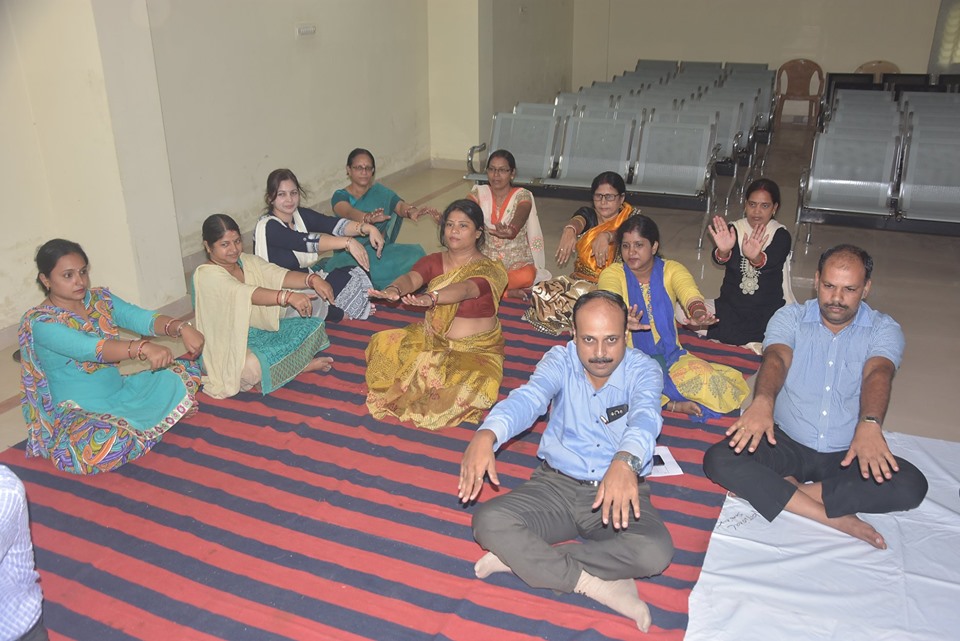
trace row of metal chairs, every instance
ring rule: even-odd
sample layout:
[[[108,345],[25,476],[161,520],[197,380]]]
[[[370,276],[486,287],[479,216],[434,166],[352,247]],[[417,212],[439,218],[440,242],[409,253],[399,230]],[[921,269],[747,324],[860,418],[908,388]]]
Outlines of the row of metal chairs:
[[[517,165],[515,184],[531,187],[589,189],[594,176],[604,171],[616,171],[625,177],[628,192],[666,197],[698,203],[697,209],[704,209],[704,227],[713,209],[716,158],[719,150],[716,140],[717,124],[711,121],[695,122],[646,120],[642,115],[636,118],[597,118],[578,115],[533,115],[525,113],[497,113],[493,120],[490,149],[507,149],[514,155]],[[470,148],[467,179],[485,181],[487,176],[474,167],[474,155],[487,147],[483,144]]]
[[[796,223],[826,222],[886,227],[893,218],[903,230],[931,231],[960,222],[960,95],[904,91],[897,100],[894,93],[840,89],[836,93],[822,132],[816,133],[810,166],[801,177]]]
[[[738,181],[740,164],[753,168],[758,130],[769,127],[773,106],[774,74],[765,64],[639,60],[635,69],[575,92],[559,93],[552,104],[518,102],[513,112],[494,115],[489,142],[472,147],[468,153],[468,179],[486,181],[486,174],[474,167],[474,157],[483,150],[509,149],[518,162],[515,183],[532,187],[589,189],[592,179],[601,171],[617,171],[625,177],[628,191],[640,197],[663,198],[659,204],[704,210],[702,232],[714,210],[717,163],[734,175],[724,205],[727,209]]]

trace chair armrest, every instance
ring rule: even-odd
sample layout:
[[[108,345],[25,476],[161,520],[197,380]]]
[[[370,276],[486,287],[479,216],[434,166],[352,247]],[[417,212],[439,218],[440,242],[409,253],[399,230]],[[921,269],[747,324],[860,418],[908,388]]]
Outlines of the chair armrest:
[[[486,147],[486,143],[481,143],[478,145],[471,146],[468,152],[467,160],[468,174],[474,174],[478,173],[474,167],[473,161],[475,153],[485,151],[487,146]]]

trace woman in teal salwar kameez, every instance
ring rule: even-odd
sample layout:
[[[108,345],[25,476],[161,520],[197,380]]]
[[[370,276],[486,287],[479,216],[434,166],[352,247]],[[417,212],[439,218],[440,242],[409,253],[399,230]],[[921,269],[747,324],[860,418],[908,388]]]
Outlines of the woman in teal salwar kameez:
[[[174,359],[170,348],[150,342],[149,337],[161,335],[180,337],[189,356],[198,356],[204,345],[204,336],[189,323],[132,305],[104,288],[90,288],[87,256],[77,243],[56,238],[42,245],[37,254],[38,280],[48,294],[44,301],[24,314],[19,331],[21,354],[21,406],[28,428],[27,455],[48,458],[61,470],[78,474],[91,474],[114,469],[147,453],[176,422],[198,411],[196,393],[200,384],[199,367],[191,360]],[[148,362],[150,370],[122,376],[117,364],[125,359]],[[119,336],[120,327],[142,337],[131,340]]]
[[[426,254],[419,244],[397,244],[396,240],[404,218],[416,222],[421,216],[426,214],[435,220],[439,220],[439,212],[434,208],[413,206],[405,202],[392,190],[375,181],[376,164],[372,153],[365,149],[358,148],[350,152],[347,161],[347,174],[351,182],[347,187],[336,191],[331,199],[332,209],[339,217],[359,222],[372,224],[380,230],[385,242],[379,252],[370,245],[368,238],[360,238],[370,257],[370,276],[374,289],[382,289],[402,274],[409,272],[415,262]],[[323,265],[326,271],[341,267],[356,265],[355,259],[346,252],[338,252]]]

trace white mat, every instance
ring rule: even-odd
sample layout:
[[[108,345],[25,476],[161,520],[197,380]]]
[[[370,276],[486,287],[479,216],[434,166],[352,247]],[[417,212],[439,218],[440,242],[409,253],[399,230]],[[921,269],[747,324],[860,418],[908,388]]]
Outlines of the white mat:
[[[930,484],[925,501],[916,510],[885,515],[860,515],[884,536],[889,549],[881,551],[830,528],[785,512],[770,524],[743,500],[727,497],[709,545],[701,576],[690,596],[687,641],[805,640],[938,641],[960,638],[960,444],[892,433],[886,435],[892,451],[918,466]]]

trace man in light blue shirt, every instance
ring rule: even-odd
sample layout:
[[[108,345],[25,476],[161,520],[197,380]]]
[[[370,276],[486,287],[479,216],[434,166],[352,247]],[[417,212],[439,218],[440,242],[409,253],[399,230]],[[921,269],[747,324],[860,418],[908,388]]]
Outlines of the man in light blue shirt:
[[[489,552],[474,567],[479,579],[499,571],[512,571],[530,586],[583,594],[634,620],[645,632],[651,623],[648,607],[638,596],[634,579],[659,574],[668,566],[674,552],[670,535],[650,501],[650,488],[643,477],[651,471],[655,444],[662,425],[660,406],[663,374],[658,364],[643,353],[626,347],[627,308],[619,294],[596,290],[581,297],[573,308],[574,340],[548,351],[527,383],[493,408],[463,454],[458,495],[465,504],[477,498],[486,474],[498,486],[494,451],[531,425],[552,406],[537,456],[544,460],[526,484],[480,505],[473,517],[474,538]],[[582,543],[561,544],[580,536]]]
[[[785,509],[829,526],[883,549],[886,541],[872,526],[857,517],[856,512],[879,513],[911,509],[919,505],[926,493],[927,481],[916,467],[891,453],[882,431],[896,369],[900,364],[905,342],[900,327],[891,317],[870,308],[864,301],[870,289],[873,260],[866,251],[851,245],[838,245],[821,255],[815,282],[817,299],[779,309],[767,326],[762,364],[758,373],[754,401],[726,433],[730,440],[718,443],[705,454],[704,469],[708,477],[749,502],[769,521]]]

